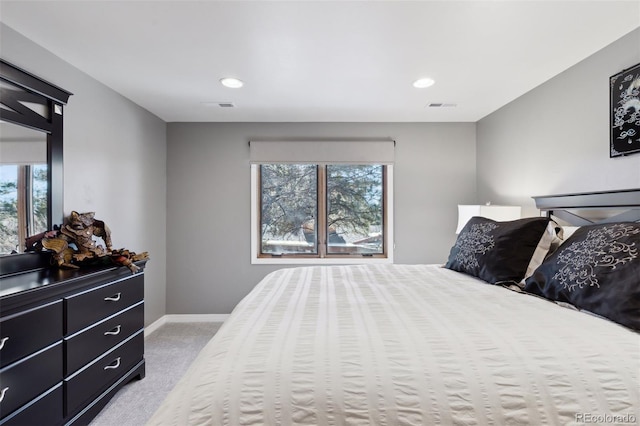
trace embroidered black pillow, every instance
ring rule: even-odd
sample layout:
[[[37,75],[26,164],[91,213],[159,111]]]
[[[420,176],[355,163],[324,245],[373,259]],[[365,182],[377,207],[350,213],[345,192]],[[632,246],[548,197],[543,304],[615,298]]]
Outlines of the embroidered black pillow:
[[[524,279],[529,264],[549,224],[549,219],[540,217],[520,219],[513,221],[499,222],[483,217],[472,217],[460,233],[455,244],[451,249],[446,268],[465,273],[475,276],[493,284],[516,284]]]
[[[544,297],[551,300],[569,303],[577,307],[607,318],[636,330],[640,330],[640,223],[626,222],[585,226],[580,228],[559,247],[557,251],[547,258],[526,282],[524,290]]]

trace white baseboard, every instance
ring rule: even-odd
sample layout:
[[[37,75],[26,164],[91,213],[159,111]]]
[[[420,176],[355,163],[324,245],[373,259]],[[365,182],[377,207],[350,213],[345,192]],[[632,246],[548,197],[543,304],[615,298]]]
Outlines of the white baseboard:
[[[167,314],[157,320],[145,328],[144,333],[145,337],[157,330],[166,323],[176,323],[199,322],[224,322],[229,316],[229,314]]]
[[[224,322],[229,316],[229,314],[167,314],[162,318],[166,318],[166,322],[171,323],[194,322]]]
[[[167,322],[166,321],[165,315],[148,326],[145,327],[144,332],[144,336],[146,337],[150,334],[157,330],[163,325]]]

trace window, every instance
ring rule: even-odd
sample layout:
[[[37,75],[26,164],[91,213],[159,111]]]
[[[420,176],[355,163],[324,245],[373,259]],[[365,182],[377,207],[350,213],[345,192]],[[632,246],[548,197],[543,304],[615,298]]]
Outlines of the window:
[[[384,254],[384,236],[382,232],[384,225],[384,173],[385,167],[380,165],[326,165],[326,238],[328,254],[343,254],[379,255]]]
[[[319,254],[316,224],[319,212],[318,193],[318,167],[314,165],[291,164],[270,164],[260,166],[259,174],[260,190],[260,255],[307,254]]]
[[[375,164],[319,164],[277,163],[252,165],[252,205],[254,222],[252,236],[253,263],[355,263],[361,261],[391,261],[392,236],[391,229],[391,180],[392,166]]]
[[[251,263],[310,264],[338,264],[342,263],[393,262],[393,169],[395,142],[386,138],[380,139],[249,141],[251,170]]]

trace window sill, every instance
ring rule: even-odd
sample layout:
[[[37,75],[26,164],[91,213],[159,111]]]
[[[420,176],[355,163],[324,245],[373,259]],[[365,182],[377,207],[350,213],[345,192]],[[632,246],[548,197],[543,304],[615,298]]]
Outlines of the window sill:
[[[290,265],[345,265],[368,264],[392,264],[394,260],[390,257],[384,258],[379,257],[377,258],[364,257],[360,258],[349,257],[351,258],[304,258],[280,257],[263,257],[259,258],[253,257],[251,263],[252,264]]]

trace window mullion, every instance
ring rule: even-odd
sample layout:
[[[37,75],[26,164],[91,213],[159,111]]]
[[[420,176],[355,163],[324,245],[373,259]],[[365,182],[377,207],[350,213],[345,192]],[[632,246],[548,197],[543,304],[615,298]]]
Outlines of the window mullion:
[[[319,165],[317,174],[318,178],[317,202],[318,210],[318,224],[317,228],[318,250],[319,257],[324,258],[327,254],[327,215],[326,172],[326,165]]]

